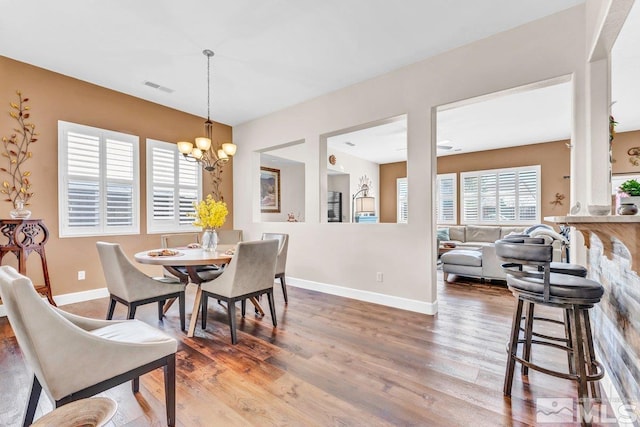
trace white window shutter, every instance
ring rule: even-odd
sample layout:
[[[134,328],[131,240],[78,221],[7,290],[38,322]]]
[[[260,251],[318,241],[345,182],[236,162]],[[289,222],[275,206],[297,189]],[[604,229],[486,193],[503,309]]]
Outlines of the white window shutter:
[[[436,216],[438,224],[457,224],[457,174],[452,173],[450,174],[441,174],[437,176],[436,185]]]
[[[397,178],[397,223],[408,223],[408,185],[407,178],[406,177],[402,178]]]

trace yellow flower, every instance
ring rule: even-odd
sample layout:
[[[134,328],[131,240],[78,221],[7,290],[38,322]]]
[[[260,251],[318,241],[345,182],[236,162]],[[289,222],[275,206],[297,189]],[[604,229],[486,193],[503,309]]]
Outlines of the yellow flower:
[[[198,227],[202,227],[203,229],[210,228],[220,228],[225,223],[226,217],[228,214],[228,210],[225,203],[221,201],[215,201],[211,195],[208,195],[205,200],[203,200],[198,203],[194,202],[195,213],[189,215],[195,218],[194,225]]]

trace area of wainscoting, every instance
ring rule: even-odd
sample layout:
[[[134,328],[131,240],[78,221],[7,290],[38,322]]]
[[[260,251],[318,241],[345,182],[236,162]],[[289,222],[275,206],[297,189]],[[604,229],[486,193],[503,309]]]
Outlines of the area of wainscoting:
[[[635,405],[640,400],[640,277],[632,268],[638,269],[640,266],[631,266],[631,252],[618,240],[613,238],[613,250],[610,259],[605,256],[603,245],[598,237],[594,234],[590,235],[589,272],[591,278],[600,282],[605,287],[605,293],[601,302],[592,310],[594,330],[594,338],[603,364],[622,400]]]

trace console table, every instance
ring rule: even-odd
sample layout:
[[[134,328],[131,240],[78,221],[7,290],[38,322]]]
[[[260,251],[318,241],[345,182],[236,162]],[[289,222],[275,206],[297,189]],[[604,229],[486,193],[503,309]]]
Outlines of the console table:
[[[53,299],[51,289],[45,253],[45,245],[49,237],[49,232],[42,219],[0,219],[0,233],[8,240],[5,242],[0,242],[0,265],[5,255],[12,252],[18,260],[18,269],[20,274],[26,275],[27,265],[27,259],[32,252],[36,252],[40,256],[44,280],[44,284],[35,286],[36,291],[41,294],[46,296],[48,300],[52,305],[56,305]]]

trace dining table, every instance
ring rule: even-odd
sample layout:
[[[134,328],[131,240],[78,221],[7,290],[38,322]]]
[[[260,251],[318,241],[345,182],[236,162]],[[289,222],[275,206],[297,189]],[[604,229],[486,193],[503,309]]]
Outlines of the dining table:
[[[232,261],[235,249],[235,245],[218,245],[215,251],[210,251],[199,248],[165,248],[142,251],[135,254],[133,259],[142,264],[153,265],[157,265],[161,266],[178,278],[184,284],[192,283],[197,285],[197,289],[187,335],[189,337],[193,337],[195,330],[198,315],[201,302],[202,290],[200,285],[203,281],[202,277],[198,274],[198,268],[214,265],[223,266]],[[262,315],[264,315],[263,309],[255,298],[251,298],[251,302],[256,306],[256,310]],[[171,305],[172,301],[167,301],[164,308],[165,312]],[[184,274],[183,270],[175,267],[185,267],[187,274]]]

